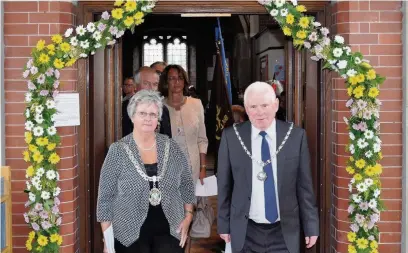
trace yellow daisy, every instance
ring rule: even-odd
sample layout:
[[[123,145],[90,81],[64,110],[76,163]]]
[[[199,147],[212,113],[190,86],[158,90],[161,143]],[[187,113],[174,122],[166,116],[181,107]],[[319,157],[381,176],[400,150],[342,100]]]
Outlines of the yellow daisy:
[[[27,240],[25,245],[27,250],[30,251],[32,250],[32,240],[29,239]]]
[[[307,10],[305,6],[303,5],[298,5],[297,7],[296,5],[296,10],[299,12],[306,12]]]
[[[28,150],[25,150],[23,153],[23,157],[24,161],[29,162],[30,160],[30,156]]]
[[[295,39],[294,41],[293,39],[293,43],[295,46],[299,45],[303,45],[304,44],[304,40]]]
[[[378,175],[382,173],[382,165],[377,163],[373,168],[373,172]]]
[[[113,9],[111,13],[112,13],[112,17],[116,19],[121,19],[123,16],[123,9],[119,8],[115,8],[117,9]]]
[[[377,249],[373,249],[369,252],[372,253],[379,253]]]
[[[68,53],[70,50],[71,49],[69,43],[65,42],[60,45],[60,49],[65,53]]]
[[[365,81],[365,78],[363,74],[359,74],[358,76],[357,74],[357,79],[358,83],[361,83]]]
[[[114,6],[119,7],[123,4],[124,1],[122,0],[117,0],[114,2]]]
[[[361,238],[357,239],[357,247],[360,249],[366,249],[368,246],[368,240],[364,238]]]
[[[376,73],[374,69],[370,69],[367,73],[367,75],[366,75],[368,80],[374,80],[376,77]]]
[[[47,150],[50,151],[54,150],[56,146],[56,143],[49,143],[47,146]]]
[[[44,158],[43,155],[42,156],[40,152],[35,152],[32,157],[35,162],[40,163],[42,162]]]
[[[305,39],[307,35],[307,33],[305,31],[301,30],[302,31],[298,31],[296,34],[296,36],[300,39]]]
[[[45,45],[45,41],[43,40],[39,40],[36,45],[36,49],[40,51],[44,49]]]
[[[68,61],[67,60],[66,66],[69,67],[73,66],[77,59],[73,58],[71,59]]]
[[[383,157],[382,152],[379,152],[378,154],[380,161]]]
[[[129,16],[125,19],[124,23],[126,27],[129,27],[133,25],[134,23],[134,18],[133,18]]]
[[[356,239],[356,233],[352,232],[348,232],[347,237],[349,242],[354,242]]]
[[[135,25],[139,25],[143,23],[144,21],[144,19],[135,19]]]
[[[125,10],[129,12],[134,12],[132,11],[136,10],[137,5],[135,1],[127,1],[125,5]]]
[[[378,247],[378,245],[377,241],[374,240],[370,242],[370,248],[375,249],[379,248]]]
[[[37,146],[36,146],[32,144],[31,143],[28,147],[29,151],[32,152],[37,152],[38,150]]]
[[[351,175],[352,175],[356,172],[355,171],[351,166],[347,166],[346,169],[347,172]]]
[[[57,34],[55,35],[53,35],[51,39],[54,43],[58,44],[62,43],[63,38],[62,37],[61,35]]]
[[[348,247],[348,253],[357,253],[356,248],[352,245],[349,244]]]
[[[372,166],[367,166],[367,167],[364,172],[366,172],[364,173],[368,176],[373,176],[374,174],[374,170]]]
[[[286,17],[286,23],[291,24],[291,26],[294,22],[294,16],[292,14],[288,14]]]
[[[355,162],[356,167],[361,169],[365,167],[366,165],[366,163],[364,159],[360,159]]]
[[[354,162],[354,158],[351,156],[350,155],[349,160],[352,162]]]
[[[349,96],[352,96],[353,92],[353,86],[352,88],[351,86],[347,88],[347,92]]]
[[[361,174],[356,174],[355,173],[354,178],[356,181],[361,181],[362,179],[362,178]]]
[[[360,98],[364,95],[363,93],[365,88],[364,87],[360,85],[361,86],[359,86],[353,90],[353,93],[356,98]]]
[[[45,246],[48,244],[48,238],[46,236],[42,235],[40,235],[37,240],[37,242],[39,245],[44,247]]]
[[[37,137],[36,144],[39,146],[44,146],[48,144],[48,138],[46,137],[42,138],[42,137],[38,138]]]
[[[48,55],[43,53],[42,52],[39,58],[39,62],[42,64],[46,64],[48,63],[50,59]]]
[[[31,143],[32,139],[33,139],[32,134],[31,132],[25,132],[25,141],[27,144]]]
[[[61,235],[60,235],[57,242],[57,245],[61,245],[63,241],[63,239]]]
[[[284,35],[289,36],[293,35],[292,34],[292,30],[288,27],[284,26],[286,27],[283,27],[283,31]]]
[[[35,232],[33,231],[32,230],[29,234],[29,239],[31,239],[31,240],[35,238]]]
[[[373,87],[369,89],[369,91],[368,96],[372,98],[376,98],[379,94],[379,90],[377,88]]]
[[[60,158],[58,154],[54,153],[52,153],[49,158],[48,161],[52,164],[57,164],[60,160]]]
[[[303,17],[301,18],[300,18],[299,22],[299,26],[305,29],[309,27],[309,24],[310,22],[308,17]]]
[[[59,60],[58,58],[54,60],[54,67],[58,69],[62,69],[64,67],[64,63],[60,58]]]
[[[55,51],[55,47],[54,44],[49,44],[48,46],[47,44],[47,49],[50,51]]]
[[[353,76],[348,78],[348,82],[352,85],[356,85],[358,82],[358,80],[356,76]]]
[[[362,62],[360,65],[365,68],[367,69],[371,69],[372,67],[369,63],[365,62]]]
[[[59,237],[59,235],[57,234],[51,234],[50,238],[50,242],[52,242],[53,243],[58,241]]]
[[[26,173],[28,177],[32,177],[34,174],[34,170],[33,166],[29,166],[26,171]]]
[[[139,19],[142,19],[144,17],[144,13],[139,11],[140,12],[138,12],[132,17],[137,20]]]

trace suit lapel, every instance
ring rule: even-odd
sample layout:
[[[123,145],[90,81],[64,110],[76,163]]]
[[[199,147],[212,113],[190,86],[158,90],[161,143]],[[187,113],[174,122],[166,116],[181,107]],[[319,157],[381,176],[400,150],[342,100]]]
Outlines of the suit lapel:
[[[285,157],[284,148],[282,148],[282,150],[278,153],[277,158],[277,175],[278,189],[279,199],[283,200],[282,195],[281,197],[282,189],[282,184],[285,170],[284,169],[285,161]],[[287,125],[283,122],[279,120],[276,120],[276,150],[278,149],[287,133],[288,129],[289,129]]]
[[[249,120],[241,125],[241,127],[237,128],[242,140],[250,153],[252,154],[251,135],[251,124]],[[246,178],[248,182],[249,189],[252,189],[252,162],[251,158],[246,155],[248,154],[244,154],[244,159],[242,159],[243,163],[243,168],[245,168]]]

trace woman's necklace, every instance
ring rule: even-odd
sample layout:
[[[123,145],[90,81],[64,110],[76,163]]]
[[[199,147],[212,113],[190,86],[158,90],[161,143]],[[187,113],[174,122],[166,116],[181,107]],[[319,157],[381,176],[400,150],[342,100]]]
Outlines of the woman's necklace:
[[[156,145],[156,142],[154,143],[153,144],[150,148],[143,148],[141,145],[137,144],[138,149],[145,151],[149,151],[153,149]]]

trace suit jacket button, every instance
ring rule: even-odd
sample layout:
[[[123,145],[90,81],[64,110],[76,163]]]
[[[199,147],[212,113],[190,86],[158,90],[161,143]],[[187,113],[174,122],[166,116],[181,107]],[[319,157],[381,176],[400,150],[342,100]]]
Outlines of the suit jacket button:
[[[248,219],[248,215],[245,215],[245,219]]]
[[[248,197],[248,200],[251,200],[251,197]]]

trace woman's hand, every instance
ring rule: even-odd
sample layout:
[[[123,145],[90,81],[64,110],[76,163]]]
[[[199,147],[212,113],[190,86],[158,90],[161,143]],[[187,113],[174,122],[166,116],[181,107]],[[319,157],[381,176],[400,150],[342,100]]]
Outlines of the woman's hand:
[[[177,233],[180,233],[181,237],[180,242],[180,247],[184,248],[186,241],[188,237],[188,233],[190,225],[192,221],[193,217],[191,214],[188,214],[184,219],[179,226]]]
[[[202,185],[204,185],[204,181],[203,180],[206,176],[206,170],[205,168],[201,168],[199,178]]]

